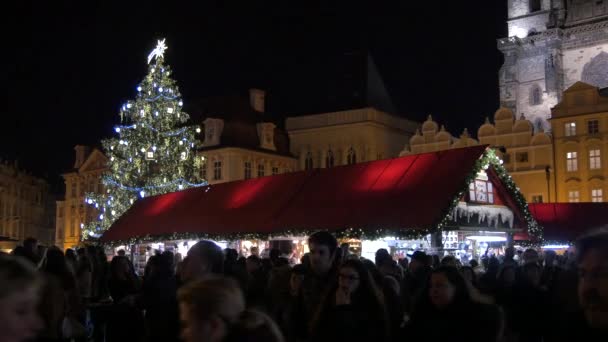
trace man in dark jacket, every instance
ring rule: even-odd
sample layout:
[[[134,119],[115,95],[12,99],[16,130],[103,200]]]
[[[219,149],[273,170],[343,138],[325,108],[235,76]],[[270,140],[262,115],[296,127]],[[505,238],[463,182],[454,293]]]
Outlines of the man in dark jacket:
[[[304,277],[299,289],[295,291],[291,299],[289,318],[289,326],[288,337],[292,340],[305,340],[308,336],[308,326],[320,303],[323,295],[327,286],[335,276],[335,259],[338,246],[336,238],[328,232],[317,232],[310,236],[308,240],[310,252],[310,269]]]

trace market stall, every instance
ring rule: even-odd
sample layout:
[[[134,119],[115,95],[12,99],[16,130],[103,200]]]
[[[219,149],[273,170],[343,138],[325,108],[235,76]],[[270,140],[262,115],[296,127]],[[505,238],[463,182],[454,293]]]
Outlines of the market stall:
[[[525,232],[536,239],[542,239],[542,231],[530,214],[524,199],[492,150],[482,146],[477,146],[337,167],[284,174],[197,188],[139,200],[101,237],[101,241],[111,244],[153,242],[179,240],[211,239],[217,241],[291,239],[304,237],[317,230],[329,230],[341,238],[371,241],[392,237],[399,241],[426,238],[428,234],[440,232],[459,232],[448,234],[446,242],[442,238],[434,239],[433,248],[451,248],[455,250],[497,234],[506,241],[512,233]]]

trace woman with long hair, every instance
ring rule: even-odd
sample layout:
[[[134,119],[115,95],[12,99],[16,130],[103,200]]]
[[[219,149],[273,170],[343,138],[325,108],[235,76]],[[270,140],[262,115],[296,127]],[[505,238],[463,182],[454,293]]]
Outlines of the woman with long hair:
[[[340,265],[337,278],[326,293],[310,325],[311,335],[315,341],[358,340],[388,341],[390,333],[390,325],[386,307],[382,293],[366,268],[360,260],[350,259]]]
[[[47,251],[40,268],[45,278],[45,285],[43,289],[42,301],[40,307],[42,317],[45,323],[45,327],[41,334],[43,340],[50,341],[71,338],[77,336],[65,336],[70,333],[65,330],[64,321],[68,320],[72,324],[79,324],[82,329],[84,321],[84,309],[75,278],[68,265],[64,254],[58,247],[51,247]]]
[[[482,304],[472,295],[466,281],[456,268],[449,266],[441,266],[431,272],[426,285],[415,305],[407,329],[407,335],[429,341],[439,341],[452,339],[455,331],[460,331],[472,322],[476,322],[476,333],[465,336],[468,341],[496,341],[502,336],[502,318],[499,310],[495,305]]]

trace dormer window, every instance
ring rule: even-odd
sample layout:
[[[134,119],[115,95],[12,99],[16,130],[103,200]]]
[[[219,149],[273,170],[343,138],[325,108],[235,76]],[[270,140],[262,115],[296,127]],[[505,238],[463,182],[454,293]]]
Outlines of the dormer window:
[[[220,138],[223,130],[224,124],[224,120],[220,119],[209,118],[204,121],[204,138],[203,147],[219,145],[220,143]]]
[[[276,151],[276,148],[274,142],[274,132],[276,125],[272,123],[258,123],[257,126],[258,135],[260,142],[260,148]]]

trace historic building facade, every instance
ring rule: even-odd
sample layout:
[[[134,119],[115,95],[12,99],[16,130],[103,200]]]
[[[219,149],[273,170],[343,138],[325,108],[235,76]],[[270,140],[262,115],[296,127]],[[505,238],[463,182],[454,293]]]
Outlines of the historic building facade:
[[[103,153],[98,149],[80,145],[75,146],[75,162],[72,170],[62,175],[64,180],[66,192],[64,200],[56,201],[56,245],[65,249],[74,247],[80,244],[82,239],[81,232],[81,226],[97,219],[98,212],[91,206],[85,203],[85,194],[90,192],[99,193],[103,192],[103,185],[101,181],[101,176],[107,169],[107,159]]]
[[[510,109],[518,116],[523,114],[532,122],[535,129],[548,131],[551,127],[548,121],[551,115],[551,108],[560,102],[562,93],[577,81],[582,81],[598,87],[608,87],[608,2],[592,0],[508,0],[508,38],[498,39],[498,49],[504,54],[504,63],[499,72],[500,95],[501,105]]]
[[[24,239],[30,237],[36,238],[41,245],[52,245],[54,241],[54,229],[53,200],[50,194],[48,183],[42,179],[35,177],[20,169],[17,164],[5,161],[0,163],[0,250],[11,250]]]
[[[225,98],[214,101],[208,101],[199,105],[200,115],[195,113],[193,117],[206,117],[203,121],[203,133],[199,155],[203,160],[201,171],[201,176],[211,184],[261,177],[295,171],[297,167],[297,160],[290,154],[288,137],[276,124],[265,115],[265,92],[258,89],[250,89],[248,102],[244,97]]]
[[[297,157],[297,168],[301,170],[316,168],[323,168],[396,157],[404,145],[413,134],[417,126],[415,122],[391,115],[371,107],[367,107],[359,109],[295,117],[286,118],[286,129],[289,135],[290,149],[292,154]]]
[[[552,115],[551,124],[553,129],[555,156],[554,154],[557,178],[556,183],[559,202],[608,202],[608,164],[607,160],[608,150],[608,94],[604,94],[594,86],[580,82],[578,82],[564,92],[562,101],[552,109]]]
[[[539,202],[548,201],[550,195],[555,196],[554,184],[546,178],[553,179],[552,168],[552,148],[550,136],[542,132],[535,133],[531,122],[523,117],[516,119],[512,111],[506,108],[500,108],[494,115],[492,123],[487,117],[484,124],[479,127],[477,134],[479,140],[473,139],[465,128],[459,138],[454,137],[429,116],[427,120],[410,140],[409,145],[404,148],[400,155],[406,155],[444,150],[484,144],[494,147],[498,152],[505,166],[524,195],[529,202]]]

